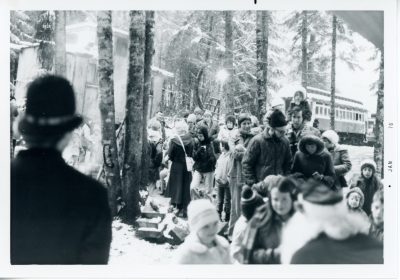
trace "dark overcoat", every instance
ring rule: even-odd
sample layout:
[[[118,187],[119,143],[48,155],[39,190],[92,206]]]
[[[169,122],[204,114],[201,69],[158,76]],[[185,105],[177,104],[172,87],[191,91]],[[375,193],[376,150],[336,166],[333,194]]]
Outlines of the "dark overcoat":
[[[107,264],[111,240],[111,215],[108,200],[107,190],[98,182],[67,165],[58,151],[51,149],[43,149],[35,148],[20,152],[11,165],[11,264]]]
[[[169,178],[166,190],[166,197],[171,197],[171,204],[179,204],[185,207],[189,204],[190,200],[190,186],[192,178],[192,173],[187,171],[185,158],[185,154],[181,144],[177,137],[172,138],[169,146],[168,155],[169,159],[172,162],[170,172]],[[180,137],[185,147],[185,150],[188,156],[193,156],[193,139],[190,134],[187,134]]]

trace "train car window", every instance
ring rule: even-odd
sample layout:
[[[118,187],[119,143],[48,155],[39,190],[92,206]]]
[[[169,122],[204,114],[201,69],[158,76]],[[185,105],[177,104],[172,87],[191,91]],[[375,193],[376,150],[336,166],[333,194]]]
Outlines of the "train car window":
[[[356,121],[358,121],[359,114],[357,112],[356,115]]]
[[[327,115],[327,108],[325,106],[324,111],[324,115]]]

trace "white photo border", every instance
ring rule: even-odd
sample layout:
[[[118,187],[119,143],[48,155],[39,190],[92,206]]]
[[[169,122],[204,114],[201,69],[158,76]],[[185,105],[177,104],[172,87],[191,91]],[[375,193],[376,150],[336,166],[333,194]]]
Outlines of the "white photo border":
[[[398,277],[398,222],[399,218],[398,211],[398,142],[399,137],[398,120],[399,101],[398,88],[400,88],[399,75],[396,68],[398,64],[397,49],[399,29],[396,14],[398,8],[396,0],[339,0],[335,1],[319,0],[281,0],[277,1],[257,0],[257,4],[252,0],[123,0],[104,1],[84,0],[54,1],[50,0],[3,0],[0,4],[0,38],[2,38],[0,57],[0,83],[2,90],[0,108],[2,120],[1,124],[3,135],[0,139],[0,153],[2,157],[0,167],[0,249],[0,277],[77,277],[122,278],[126,277],[147,278],[170,278],[174,279],[189,278],[331,278],[391,278]],[[9,262],[10,226],[10,207],[9,110],[8,94],[9,90],[9,67],[10,63],[9,30],[9,10],[53,10],[61,10],[215,10],[377,10],[384,10],[385,92],[385,120],[384,156],[385,164],[385,223],[384,265],[291,265],[227,266],[211,265],[205,266],[144,265],[132,263],[130,267],[113,265],[96,266],[11,266]],[[388,161],[393,163],[393,172],[388,171]],[[389,128],[388,123],[394,123],[393,128]]]

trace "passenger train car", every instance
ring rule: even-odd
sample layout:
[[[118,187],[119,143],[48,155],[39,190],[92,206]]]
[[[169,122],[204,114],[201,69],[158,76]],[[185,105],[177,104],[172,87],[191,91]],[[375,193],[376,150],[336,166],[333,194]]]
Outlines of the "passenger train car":
[[[368,141],[366,136],[368,131],[368,111],[361,101],[345,97],[340,95],[336,95],[335,100],[335,130],[339,135],[341,140],[340,142],[344,144],[361,145],[366,145]],[[329,91],[327,91],[312,87],[307,87],[307,99],[310,105],[312,112],[311,124],[317,119],[319,122],[319,128],[322,132],[326,130],[330,129],[331,96]],[[293,97],[283,97],[287,109]]]

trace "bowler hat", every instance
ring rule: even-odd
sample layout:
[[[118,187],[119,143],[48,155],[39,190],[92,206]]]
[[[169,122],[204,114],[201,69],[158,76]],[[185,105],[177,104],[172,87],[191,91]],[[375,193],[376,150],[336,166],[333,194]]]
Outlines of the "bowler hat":
[[[60,135],[73,130],[79,126],[83,121],[82,117],[76,114],[75,94],[71,84],[65,78],[53,75],[46,75],[36,79],[29,85],[26,96],[26,110],[19,123],[18,128],[22,135],[36,136],[34,135],[47,136]]]

